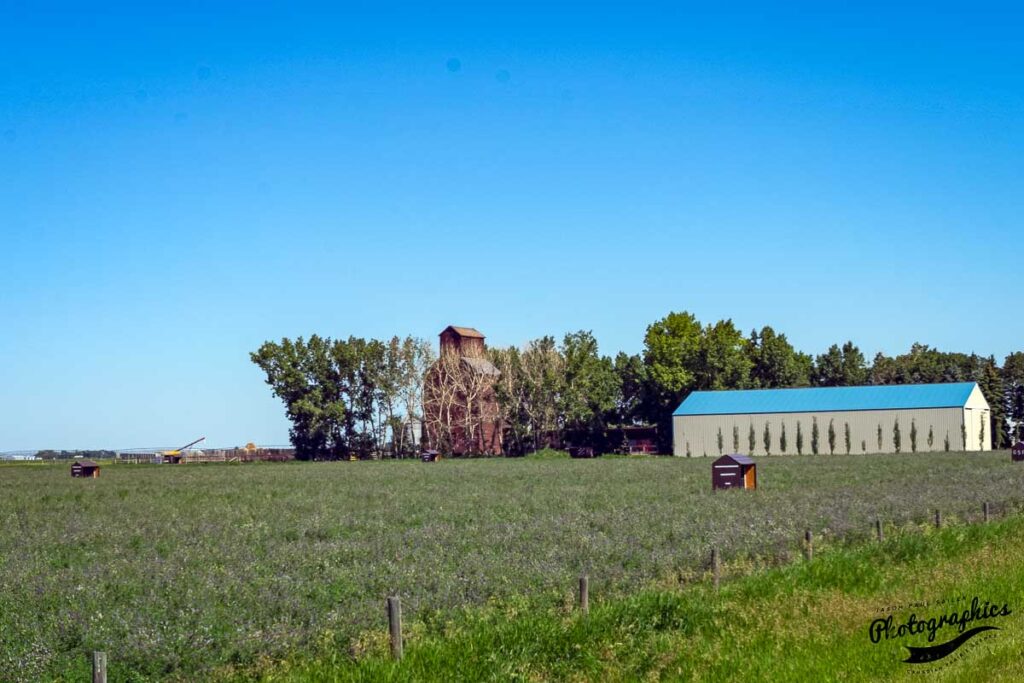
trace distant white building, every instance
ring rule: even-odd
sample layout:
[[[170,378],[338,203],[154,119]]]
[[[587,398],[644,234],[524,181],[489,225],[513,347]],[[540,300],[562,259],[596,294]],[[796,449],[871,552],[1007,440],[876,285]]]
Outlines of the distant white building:
[[[818,453],[829,453],[829,425],[835,434],[835,453],[847,453],[847,438],[851,453],[896,452],[897,424],[901,452],[954,451],[991,451],[990,408],[977,383],[964,383],[722,391],[700,391],[691,393],[673,413],[673,455],[707,456],[736,452],[758,455],[797,454],[798,432],[801,436],[803,453],[812,453],[812,435],[816,423],[818,432]]]
[[[16,452],[0,453],[0,460],[17,461],[26,461],[37,460],[36,451],[22,451]]]

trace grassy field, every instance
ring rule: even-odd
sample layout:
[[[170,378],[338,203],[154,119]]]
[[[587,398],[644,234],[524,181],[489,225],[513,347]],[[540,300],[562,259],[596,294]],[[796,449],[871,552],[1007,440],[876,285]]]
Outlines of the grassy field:
[[[713,681],[937,681],[1016,682],[1024,678],[1024,518],[1016,515],[1008,520],[967,527],[902,529],[881,544],[864,544],[855,548],[830,548],[810,562],[799,562],[725,582],[718,594],[706,583],[685,588],[649,588],[598,602],[587,615],[562,609],[477,609],[411,641],[401,662],[391,661],[383,646],[357,661],[339,656],[277,664],[261,680],[296,683],[387,680],[544,681],[552,680],[625,681],[648,680]],[[891,615],[904,624],[912,613],[925,620],[968,609],[974,597],[1009,607],[1010,615],[971,623],[999,628],[971,640],[948,657],[928,664],[907,664],[908,646],[928,646],[927,633],[872,643],[868,627],[875,619]],[[933,646],[958,636],[957,628],[937,628]]]
[[[697,609],[709,546],[719,546],[729,577],[768,567],[752,578],[732,580],[715,608],[728,611],[761,601],[781,607],[784,623],[801,623],[785,611],[830,598],[839,587],[875,592],[908,574],[897,569],[935,551],[918,545],[933,510],[941,507],[947,524],[978,520],[982,500],[993,501],[997,516],[1024,500],[1024,471],[1004,454],[780,457],[759,459],[759,491],[710,493],[709,462],[701,459],[639,458],[479,460],[475,461],[161,466],[107,466],[99,480],[71,480],[65,466],[11,466],[0,469],[0,676],[16,680],[81,680],[87,675],[85,653],[96,648],[110,652],[111,680],[193,679],[263,671],[304,678],[405,677],[380,658],[386,644],[383,605],[386,594],[401,594],[411,643],[407,667],[425,656],[444,666],[445,648],[470,643],[460,660],[490,659],[520,667],[481,669],[478,673],[504,679],[511,672],[526,678],[672,676],[693,670],[695,656],[708,677],[725,665],[722,652],[679,646],[689,634],[724,628],[719,617]],[[782,586],[798,580],[798,540],[805,528],[813,529],[821,557],[849,557],[851,576],[804,577],[808,597],[793,603]],[[564,636],[576,576],[589,573],[596,603],[592,617]],[[992,536],[954,527],[945,550],[973,558],[991,552]],[[886,519],[892,538],[892,561],[856,555],[876,518]],[[525,627],[553,649],[547,653],[502,650],[500,638]],[[653,633],[623,615],[666,606],[666,627]],[[618,619],[643,648],[601,641],[600,633],[620,633],[600,619]],[[984,527],[984,534],[1002,533],[1007,554],[1022,543],[1018,528],[1010,522]],[[809,631],[770,645],[776,648],[816,642]],[[582,650],[564,666],[554,654],[566,648]],[[649,654],[662,663],[647,669],[636,663]],[[672,614],[699,630],[688,632]],[[920,588],[908,579],[905,592]]]

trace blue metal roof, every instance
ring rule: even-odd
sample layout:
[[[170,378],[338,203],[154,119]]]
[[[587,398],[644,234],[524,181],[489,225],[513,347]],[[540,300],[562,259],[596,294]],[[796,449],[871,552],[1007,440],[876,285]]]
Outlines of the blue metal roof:
[[[679,406],[672,415],[707,415],[818,412],[963,407],[976,384],[971,382],[959,383],[904,385],[878,385],[847,387],[830,387],[692,392]]]

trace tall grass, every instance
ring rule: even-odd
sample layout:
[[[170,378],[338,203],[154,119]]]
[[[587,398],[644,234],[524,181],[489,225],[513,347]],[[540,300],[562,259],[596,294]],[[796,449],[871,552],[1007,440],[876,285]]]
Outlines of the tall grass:
[[[463,461],[159,466],[108,465],[97,480],[72,480],[66,466],[5,467],[0,475],[0,678],[78,680],[85,675],[85,653],[93,649],[108,650],[113,680],[196,679],[216,670],[253,667],[261,661],[310,656],[350,656],[373,650],[380,637],[384,596],[399,593],[411,629],[436,630],[464,609],[492,604],[526,612],[567,604],[577,575],[591,573],[593,590],[603,595],[625,595],[649,584],[676,585],[701,578],[710,545],[720,548],[727,573],[786,562],[799,552],[796,541],[807,527],[827,546],[867,537],[875,517],[897,524],[924,522],[937,506],[948,520],[979,517],[981,500],[1013,504],[1021,499],[1024,470],[999,453],[771,458],[759,461],[759,490],[710,493],[710,461],[698,459],[634,458],[575,460],[556,458]]]
[[[504,615],[485,609],[465,615],[445,632],[437,631],[412,639],[401,662],[392,661],[381,648],[357,661],[338,657],[273,666],[262,675],[265,680],[293,681],[457,680],[464,681],[544,680],[861,681],[922,679],[968,681],[1019,680],[1024,668],[1020,655],[1024,631],[1024,519],[1016,517],[992,524],[932,530],[905,528],[883,543],[831,549],[808,563],[800,562],[737,579],[716,592],[706,583],[685,589],[649,589],[597,601],[589,614],[551,609]],[[867,633],[872,620],[892,609],[901,622],[913,613],[926,617],[962,610],[974,596],[1012,607],[1011,617],[988,622],[1001,630],[989,641],[974,641],[950,658],[928,665],[907,665],[905,645],[924,646],[946,641],[958,632],[952,627],[930,644],[926,634],[873,644]]]

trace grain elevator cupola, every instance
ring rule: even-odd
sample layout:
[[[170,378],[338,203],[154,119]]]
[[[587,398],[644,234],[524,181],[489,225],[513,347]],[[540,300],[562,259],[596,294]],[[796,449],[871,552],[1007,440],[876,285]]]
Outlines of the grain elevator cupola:
[[[452,354],[462,357],[471,357],[480,358],[485,355],[485,336],[475,328],[453,326],[449,326],[440,333],[440,351],[442,355]]]

